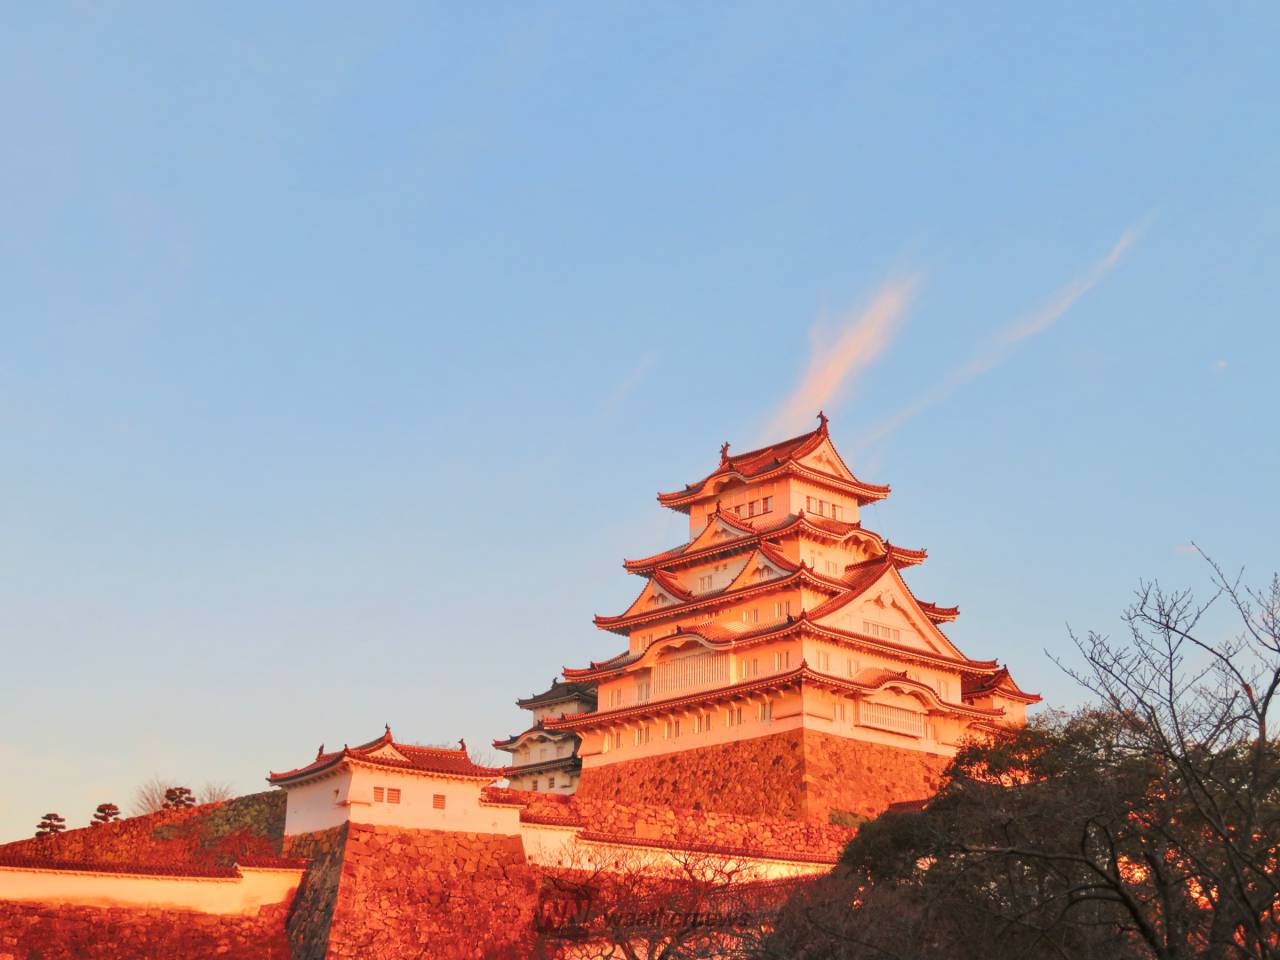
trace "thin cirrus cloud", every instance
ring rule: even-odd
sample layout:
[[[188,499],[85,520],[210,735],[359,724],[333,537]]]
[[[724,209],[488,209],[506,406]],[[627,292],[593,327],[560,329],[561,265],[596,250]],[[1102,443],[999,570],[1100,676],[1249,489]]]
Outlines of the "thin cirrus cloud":
[[[765,432],[768,440],[798,432],[808,425],[819,410],[833,405],[886,350],[899,329],[918,286],[918,277],[909,277],[892,280],[884,284],[862,309],[844,316],[833,332],[821,320],[810,332],[811,345],[809,363],[802,380],[771,417]]]
[[[1119,264],[1124,256],[1140,237],[1146,224],[1137,224],[1127,228],[1105,257],[1093,264],[1088,271],[1057,292],[1039,309],[1011,324],[995,335],[985,349],[966,364],[954,370],[935,387],[877,425],[861,439],[861,446],[868,446],[893,434],[907,422],[926,409],[944,400],[958,389],[986,373],[1006,360],[1019,344],[1048,330]]]

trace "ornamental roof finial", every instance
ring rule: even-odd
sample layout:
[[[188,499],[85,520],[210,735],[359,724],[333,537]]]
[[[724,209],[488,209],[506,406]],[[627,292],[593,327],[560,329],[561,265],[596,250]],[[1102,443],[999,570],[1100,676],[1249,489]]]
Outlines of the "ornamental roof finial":
[[[391,729],[388,722],[384,724],[384,729],[385,731],[384,736],[387,740],[391,740],[392,736]]]
[[[829,419],[821,409],[817,415],[820,423],[819,430],[826,431]]]
[[[465,739],[460,738],[458,742],[459,742],[459,748],[463,753],[467,753],[467,748],[465,743]]]
[[[325,744],[321,743],[318,749],[317,754],[317,759],[324,754],[324,745]]]
[[[726,441],[721,445],[720,451],[721,465],[728,463],[728,453],[730,446],[730,442]]]

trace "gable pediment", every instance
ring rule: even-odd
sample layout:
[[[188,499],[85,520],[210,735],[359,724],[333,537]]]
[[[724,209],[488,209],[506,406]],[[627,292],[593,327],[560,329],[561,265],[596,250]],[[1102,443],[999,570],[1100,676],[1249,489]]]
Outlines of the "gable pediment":
[[[396,749],[394,745],[389,743],[364,755],[365,758],[370,759],[388,760],[408,763],[411,762],[402,752]]]
[[[779,579],[787,575],[790,571],[783,569],[782,565],[765,555],[760,549],[756,549],[750,555],[733,580],[725,589],[729,591],[740,589]]]
[[[959,652],[924,613],[895,570],[889,568],[855,596],[814,621],[819,625],[858,634],[893,645],[916,649],[934,656],[964,659]]]
[[[840,478],[847,481],[854,481],[853,475],[844,464],[829,439],[826,439],[812,451],[797,461],[801,465],[817,472]]]
[[[749,531],[745,531],[728,523],[724,518],[718,515],[713,515],[711,521],[683,552],[689,554],[710,547],[749,535]]]
[[[682,599],[651,578],[633,603],[621,616],[625,617],[653,612],[682,603]]]

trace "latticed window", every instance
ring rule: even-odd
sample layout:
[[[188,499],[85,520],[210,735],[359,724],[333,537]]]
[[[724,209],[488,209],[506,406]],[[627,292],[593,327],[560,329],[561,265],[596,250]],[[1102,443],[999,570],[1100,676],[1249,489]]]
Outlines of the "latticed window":
[[[441,810],[445,809],[446,801],[445,795],[441,794],[433,794],[433,809]],[[536,779],[532,788],[536,791],[538,788],[538,781]]]
[[[917,737],[924,736],[924,720],[922,715],[913,711],[888,705],[860,701],[859,706],[858,721],[861,725]]]

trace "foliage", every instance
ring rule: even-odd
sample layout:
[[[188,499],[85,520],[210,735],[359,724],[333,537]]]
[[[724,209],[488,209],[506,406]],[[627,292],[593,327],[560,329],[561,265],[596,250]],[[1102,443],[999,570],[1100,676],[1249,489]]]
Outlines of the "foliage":
[[[45,814],[37,826],[35,836],[40,838],[53,837],[65,830],[65,819],[54,811]]]
[[[184,809],[195,805],[196,801],[193,792],[185,786],[169,787],[164,794],[164,809]]]
[[[762,945],[772,918],[795,884],[763,881],[754,867],[733,857],[685,851],[623,850],[574,844],[558,866],[547,871],[536,923],[540,956],[571,956],[585,960],[688,960],[713,957],[725,960],[752,956]]]
[[[97,807],[91,821],[91,826],[94,826],[119,820],[120,812],[119,808],[115,803],[101,803]]]
[[[1126,616],[1130,634],[1124,643],[1094,633],[1077,642],[1086,666],[1070,672],[1097,696],[1095,705],[1071,716],[1053,715],[987,743],[973,743],[959,750],[940,794],[922,812],[886,814],[862,827],[821,897],[789,908],[762,957],[993,960],[1007,957],[1116,958],[1270,958],[1279,956],[1280,744],[1267,725],[1280,682],[1280,579],[1261,591],[1248,591],[1213,566],[1216,594],[1207,605],[1144,583]],[[1218,642],[1201,622],[1213,602],[1225,602],[1240,627],[1236,636]]]

